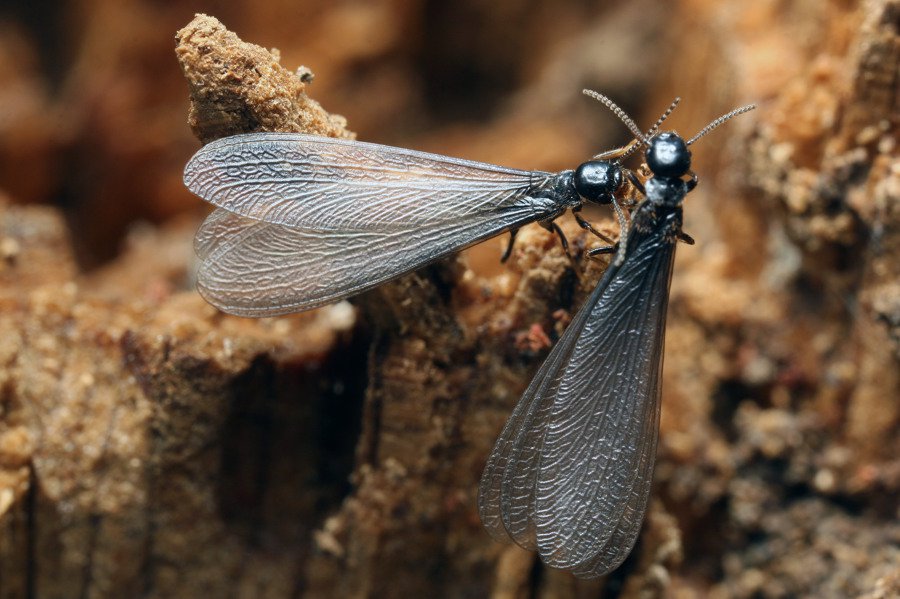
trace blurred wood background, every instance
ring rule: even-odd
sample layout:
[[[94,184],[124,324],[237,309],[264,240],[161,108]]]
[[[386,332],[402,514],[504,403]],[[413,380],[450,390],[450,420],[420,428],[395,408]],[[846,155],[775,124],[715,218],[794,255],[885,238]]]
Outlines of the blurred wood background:
[[[900,169],[896,134],[900,114],[900,3],[895,0],[606,2],[415,2],[215,2],[79,1],[51,5],[12,1],[0,8],[0,598],[139,597],[888,597],[900,595]],[[736,105],[755,101],[760,107],[697,143],[693,158],[701,183],[685,204],[686,229],[699,243],[678,249],[669,315],[661,435],[652,506],[639,545],[621,570],[588,583],[542,567],[530,553],[489,540],[475,510],[476,484],[493,441],[547,350],[537,329],[554,341],[603,268],[588,261],[576,277],[552,236],[535,227],[524,230],[510,265],[497,263],[506,239],[494,240],[354,300],[355,312],[345,305],[285,318],[251,321],[218,314],[193,291],[191,235],[208,208],[184,189],[180,172],[199,142],[263,124],[337,134],[528,169],[561,170],[627,140],[627,131],[603,108],[580,94],[586,86],[610,95],[646,127],[677,94],[684,100],[667,124],[687,135]],[[217,98],[238,101],[219,121],[196,108]],[[211,70],[196,49],[201,37],[223,62]],[[578,250],[587,243],[568,216],[560,221]],[[596,212],[590,218],[614,231],[609,213]],[[300,66],[316,73],[312,84],[300,81]],[[201,89],[223,89],[216,98],[197,98]]]

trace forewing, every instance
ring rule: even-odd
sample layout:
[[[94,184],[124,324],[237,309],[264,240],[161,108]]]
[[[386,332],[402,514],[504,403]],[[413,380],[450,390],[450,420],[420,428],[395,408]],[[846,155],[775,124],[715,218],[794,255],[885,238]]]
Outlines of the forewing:
[[[185,183],[192,191],[220,208],[209,216],[196,235],[195,248],[201,260],[197,286],[204,297],[223,311],[246,316],[268,316],[309,309],[355,294],[413,270],[450,253],[514,227],[555,216],[564,208],[557,200],[540,196],[540,186],[553,177],[547,173],[522,171],[380,145],[299,134],[260,133],[226,138],[210,143],[195,154],[185,169]]]
[[[526,205],[534,205],[540,217],[545,202],[532,203],[533,190],[553,177],[544,172],[509,169],[503,167],[370,143],[292,133],[257,133],[229,137],[214,141],[201,148],[186,165],[183,181],[191,191],[216,206],[249,218],[313,231],[342,233],[372,231],[380,233],[420,226],[429,227],[466,220],[491,217],[508,209],[515,211]]]
[[[552,566],[574,570],[583,575],[599,576],[618,566],[628,555],[639,533],[649,494],[658,435],[659,403],[666,312],[675,242],[659,228],[642,239],[629,239],[629,255],[619,270],[600,293],[563,370],[546,426],[535,490],[537,545],[543,560]]]
[[[511,540],[524,548],[532,550],[537,549],[534,520],[534,491],[542,441],[548,419],[547,413],[559,383],[559,376],[574,347],[589,311],[582,309],[569,325],[530,383],[501,432],[488,459],[479,487],[479,513],[484,526],[493,537],[502,541]]]
[[[245,229],[258,221],[236,215],[223,209],[216,209],[209,214],[199,228],[194,238],[194,252],[202,260],[214,252],[219,245],[227,241],[233,236],[241,233]]]
[[[658,230],[634,234],[629,240],[629,255],[620,267],[611,266],[535,376],[503,430],[488,461],[480,486],[479,508],[482,521],[495,539],[510,539],[527,549],[537,549],[549,565],[569,569],[581,577],[597,577],[615,568],[629,554],[639,532],[649,494],[658,432],[660,381],[665,317],[674,245]]]
[[[221,209],[214,211],[201,226],[195,238],[195,248],[199,256],[198,289],[205,299],[225,312],[250,317],[272,316],[311,309],[358,293],[416,269],[443,256],[531,220],[530,206],[516,211],[508,210],[500,217],[489,219],[464,219],[438,227],[409,227],[388,232],[336,231],[327,234],[250,219]]]

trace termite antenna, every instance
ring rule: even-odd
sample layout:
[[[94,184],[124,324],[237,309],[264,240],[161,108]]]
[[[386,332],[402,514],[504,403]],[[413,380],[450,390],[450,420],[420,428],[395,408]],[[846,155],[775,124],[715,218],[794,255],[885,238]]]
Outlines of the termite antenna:
[[[690,145],[720,125],[734,117],[754,109],[757,105],[751,104],[733,110],[726,114],[719,117],[711,122],[694,136],[686,142],[686,145]]]
[[[682,98],[676,97],[664,113],[659,118],[646,134],[645,137],[648,139],[654,135],[662,124],[671,114],[680,102]],[[640,147],[642,146],[638,144],[634,144],[625,152],[619,157],[620,161],[624,160]]]
[[[671,114],[680,102],[682,98],[676,97],[667,109],[659,118],[650,130],[647,132],[646,137],[648,138],[652,136],[659,128],[662,124]]]
[[[582,93],[597,100],[603,104],[617,116],[635,136],[639,140],[644,144],[647,144],[649,140],[645,136],[630,117],[617,105],[609,98],[595,91],[585,89]]]

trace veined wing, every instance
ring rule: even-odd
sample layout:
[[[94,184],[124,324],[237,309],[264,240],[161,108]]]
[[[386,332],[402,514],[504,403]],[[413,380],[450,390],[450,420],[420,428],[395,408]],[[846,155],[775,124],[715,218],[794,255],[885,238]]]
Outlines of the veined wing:
[[[199,150],[185,166],[184,183],[191,191],[216,206],[253,219],[312,231],[348,233],[358,231],[388,232],[423,226],[430,227],[480,218],[491,218],[508,210],[517,211],[530,204],[535,210],[535,220],[545,215],[542,204],[532,202],[535,190],[552,178],[553,174],[537,171],[522,171],[488,164],[370,143],[293,133],[258,133],[228,137],[211,142]]]
[[[531,206],[524,206],[490,219],[463,219],[440,226],[397,228],[388,232],[338,230],[325,234],[248,218],[220,209],[215,210],[200,227],[195,239],[195,248],[200,259],[198,290],[205,299],[225,312],[250,317],[272,316],[310,309],[356,294],[419,268],[435,260],[511,228],[533,221]]]
[[[247,228],[259,222],[251,219],[240,216],[223,209],[216,209],[208,215],[197,231],[194,238],[194,252],[202,260],[216,252],[218,247],[225,243],[234,236],[240,234]]]
[[[548,565],[568,569],[583,577],[596,577],[611,571],[627,557],[639,533],[649,494],[658,433],[659,404],[664,327],[675,242],[662,225],[641,231],[632,230],[628,243],[628,255],[620,267],[611,267],[543,365],[517,407],[496,445],[481,482],[480,510],[483,521],[494,536],[509,538],[522,546],[536,549]]]
[[[512,540],[525,549],[536,550],[536,528],[534,520],[534,487],[539,466],[539,453],[555,391],[558,386],[558,377],[569,358],[591,310],[581,309],[533,378],[504,427],[487,462],[479,487],[479,512],[483,525],[494,538],[501,541]],[[615,267],[611,265],[607,271],[607,277]]]

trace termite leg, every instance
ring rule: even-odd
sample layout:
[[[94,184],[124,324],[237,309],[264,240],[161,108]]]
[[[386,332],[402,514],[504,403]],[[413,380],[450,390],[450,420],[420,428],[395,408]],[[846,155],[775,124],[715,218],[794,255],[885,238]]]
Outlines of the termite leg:
[[[588,221],[580,214],[581,206],[572,209],[572,212],[576,220],[581,227],[606,242],[611,244],[615,243],[612,239],[595,229],[592,224]]]
[[[559,226],[553,221],[543,221],[539,223],[543,228],[556,234],[558,237],[565,253],[572,265],[576,273],[577,271],[577,262],[570,252],[567,238]]]
[[[646,196],[646,192],[644,186],[634,173],[630,170],[626,170],[626,175],[631,183],[642,195]]]
[[[698,183],[698,177],[693,171],[689,171],[690,180],[686,184],[687,188],[687,192],[691,191],[695,188]]]
[[[510,237],[509,242],[501,258],[501,263],[505,263],[510,256],[514,245],[515,239],[519,229],[518,228],[510,229]]]
[[[587,253],[588,257],[592,258],[599,255],[603,255],[615,253],[618,249],[618,243],[610,246],[606,246],[590,249]]]
[[[680,230],[677,235],[677,239],[682,242],[688,245],[695,245],[695,240],[691,236]]]

